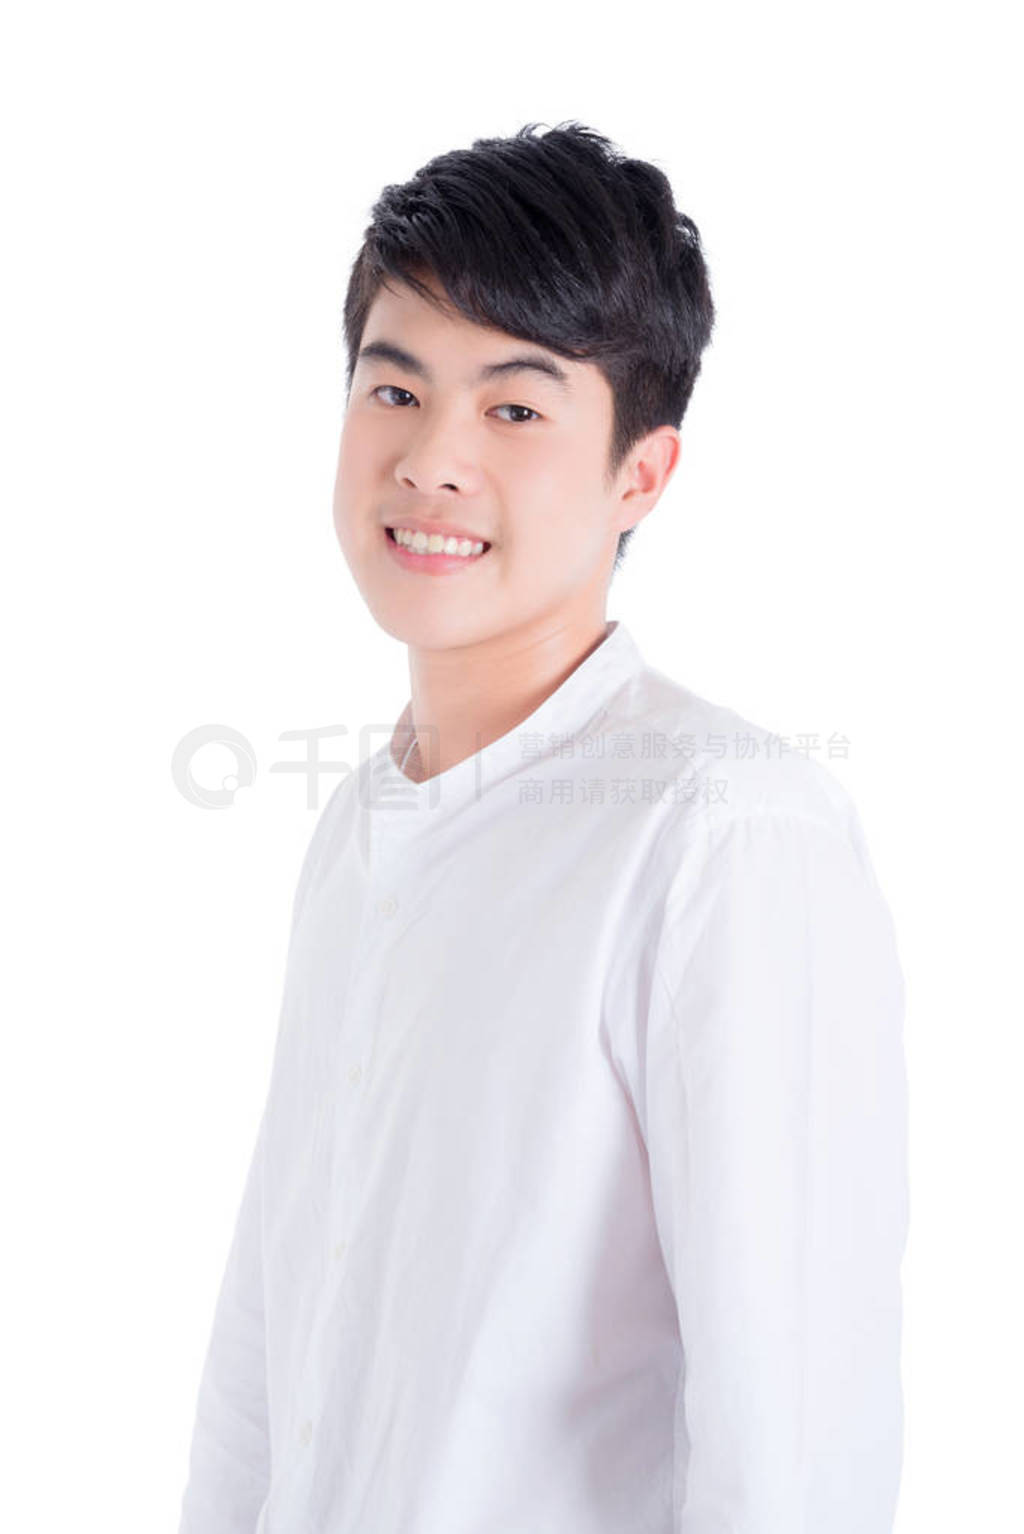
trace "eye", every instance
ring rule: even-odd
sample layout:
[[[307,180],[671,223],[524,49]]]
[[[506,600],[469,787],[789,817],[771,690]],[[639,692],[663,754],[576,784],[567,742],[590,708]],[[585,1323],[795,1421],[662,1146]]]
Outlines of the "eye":
[[[381,391],[388,391],[406,396],[407,401],[416,398],[410,392],[397,386],[387,385],[380,385],[370,392],[373,396],[381,395]]]
[[[536,419],[540,419],[539,413],[530,407],[514,404],[506,404],[495,408],[499,410],[507,410],[524,412],[529,416]],[[521,417],[509,424],[528,424]]]

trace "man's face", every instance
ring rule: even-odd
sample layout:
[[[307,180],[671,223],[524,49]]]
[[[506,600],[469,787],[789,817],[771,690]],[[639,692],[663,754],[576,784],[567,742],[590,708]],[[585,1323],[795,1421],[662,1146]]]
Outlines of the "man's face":
[[[334,498],[334,521],[341,548],[364,599],[382,629],[408,644],[429,649],[476,644],[505,633],[602,619],[620,530],[640,518],[633,499],[622,499],[622,473],[611,486],[604,479],[613,415],[611,388],[594,364],[573,362],[499,330],[474,324],[448,307],[442,313],[404,284],[380,290],[368,313],[342,431]],[[405,551],[390,540],[387,529],[413,526],[438,531],[450,526],[490,545],[480,556],[466,559]],[[560,378],[529,367],[486,373],[497,365],[529,357],[557,369]],[[405,358],[372,353],[374,348],[399,348]]]

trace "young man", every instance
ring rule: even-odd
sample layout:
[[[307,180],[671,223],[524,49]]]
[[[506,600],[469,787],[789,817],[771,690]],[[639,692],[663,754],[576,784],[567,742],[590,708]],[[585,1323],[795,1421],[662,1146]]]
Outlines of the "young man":
[[[699,238],[660,172],[573,124],[445,155],[381,197],[352,274],[346,309],[350,385],[334,496],[338,538],[359,590],[380,627],[408,647],[411,697],[387,742],[336,788],[318,821],[297,885],[281,1022],[268,1092],[202,1377],[180,1534],[877,1534],[891,1528],[901,1466],[900,1273],[907,1221],[902,976],[889,916],[851,799],[823,765],[773,748],[773,737],[648,666],[623,621],[605,620],[608,588],[630,532],[655,506],[678,461],[680,424],[714,320]]]

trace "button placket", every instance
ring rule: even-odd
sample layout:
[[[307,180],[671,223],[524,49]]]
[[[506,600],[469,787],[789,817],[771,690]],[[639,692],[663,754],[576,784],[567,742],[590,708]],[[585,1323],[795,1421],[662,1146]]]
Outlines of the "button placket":
[[[365,910],[374,912],[381,923],[392,921],[399,911],[401,904],[397,895],[392,891],[372,899]],[[366,1055],[364,1050],[363,1058],[353,1060],[347,1071],[347,1077],[350,1088],[354,1091],[363,1084]],[[372,923],[369,928],[364,928],[365,940],[362,934],[360,940],[366,947],[368,960],[375,946],[372,936]],[[392,876],[396,872],[397,864],[390,869]],[[386,947],[388,941],[381,936],[381,942]],[[380,879],[378,890],[382,882],[386,889],[386,882]],[[354,989],[352,993],[353,1000],[357,993]],[[372,1035],[368,1043],[372,1047]],[[373,1015],[372,1008],[368,1015]],[[354,984],[358,985],[358,978]]]

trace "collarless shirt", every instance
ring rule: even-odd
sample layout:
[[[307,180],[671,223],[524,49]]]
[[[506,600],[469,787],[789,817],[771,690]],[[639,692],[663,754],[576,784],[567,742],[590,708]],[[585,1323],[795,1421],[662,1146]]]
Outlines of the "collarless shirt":
[[[316,823],[295,891],[282,1006],[269,1082],[202,1371],[179,1534],[856,1534],[891,1531],[902,1461],[901,1268],[908,1218],[902,974],[891,920],[851,797],[828,768],[649,666],[621,620],[517,728],[432,779],[413,783],[394,755],[400,730],[337,785]]]

